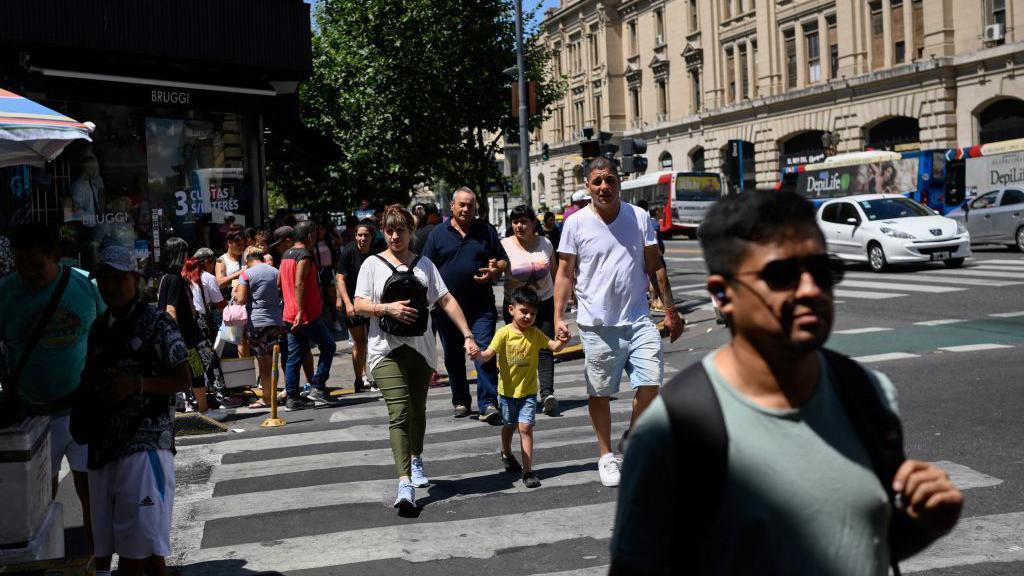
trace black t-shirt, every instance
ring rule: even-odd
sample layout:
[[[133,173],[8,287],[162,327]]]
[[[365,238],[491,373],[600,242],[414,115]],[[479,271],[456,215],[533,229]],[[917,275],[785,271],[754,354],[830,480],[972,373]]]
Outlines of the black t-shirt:
[[[193,312],[191,284],[181,277],[179,272],[172,271],[165,274],[160,280],[158,295],[158,310],[166,311],[166,306],[170,305],[175,307],[178,326],[185,344],[190,348],[196,346],[200,340],[200,330]]]
[[[421,253],[423,248],[430,233],[436,226],[436,223],[428,223],[416,230],[414,234],[414,242],[413,251],[417,253]]]
[[[342,249],[338,264],[338,273],[343,274],[345,279],[345,288],[348,295],[353,300],[360,267],[365,259],[370,255],[360,252],[355,242],[351,242]]]
[[[549,231],[541,228],[541,234],[547,237],[551,243],[556,253],[557,253],[560,240],[561,232],[557,226],[557,225]]]

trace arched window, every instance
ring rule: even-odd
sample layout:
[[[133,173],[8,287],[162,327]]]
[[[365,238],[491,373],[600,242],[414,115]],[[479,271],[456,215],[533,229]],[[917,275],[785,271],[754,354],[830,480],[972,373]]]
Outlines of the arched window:
[[[897,116],[881,122],[866,130],[865,139],[867,148],[878,150],[893,150],[898,146],[905,144],[912,144],[920,142],[920,131],[918,119],[904,116]]]
[[[1024,138],[1024,101],[1014,98],[1008,98],[992,103],[978,114],[979,126],[979,143],[983,144],[1005,140]]]
[[[698,147],[689,154],[691,170],[697,172],[701,172],[705,171],[705,151],[703,147]]]
[[[780,171],[786,167],[822,161],[825,156],[825,148],[822,138],[827,132],[820,130],[810,130],[792,136],[781,142],[779,161]]]
[[[673,167],[673,159],[671,153],[665,150],[659,157],[659,165],[662,170],[671,170]]]

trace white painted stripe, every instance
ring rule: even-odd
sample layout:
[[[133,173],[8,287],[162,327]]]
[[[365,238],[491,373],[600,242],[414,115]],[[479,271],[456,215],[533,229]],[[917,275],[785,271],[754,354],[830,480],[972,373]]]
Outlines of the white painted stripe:
[[[710,295],[706,288],[701,290],[684,290],[678,291],[678,295],[685,295],[690,296],[710,298]],[[673,287],[673,294],[677,294],[677,290]]]
[[[836,334],[851,335],[891,331],[893,328],[881,327],[867,327],[863,328],[859,328],[842,330],[835,331],[832,333]]]
[[[991,287],[1001,287],[1019,285],[1024,283],[1020,281],[998,281],[990,279],[966,278],[952,277],[936,274],[913,273],[895,274],[878,274],[863,272],[847,272],[845,277],[857,279],[896,279],[907,282],[942,283],[946,284]]]
[[[664,260],[671,262],[700,262],[702,263],[706,260],[702,257],[676,257],[664,256]]]
[[[851,280],[845,280],[838,285],[843,287],[899,290],[914,292],[939,293],[945,293],[966,290],[963,288],[958,288],[919,284],[889,282],[873,281]]]
[[[674,286],[676,285],[671,286],[673,294],[682,293],[686,291],[692,291],[695,289],[704,288],[704,294],[708,294],[706,287],[706,283],[695,283],[693,284],[682,285]]]
[[[541,574],[535,574],[530,576],[605,576],[609,573],[610,566],[606,564],[603,565],[567,571],[545,573]]]
[[[379,503],[387,505],[394,501],[397,480],[388,479],[326,484],[289,489],[256,492],[218,497],[196,503],[193,507],[196,519],[204,521],[263,513],[302,510],[309,508],[362,503]],[[534,461],[534,469],[544,488],[575,486],[599,481],[596,458],[549,463]],[[494,465],[492,469],[471,473],[430,477],[433,483],[441,482],[470,481],[502,473],[499,460],[500,443],[496,438],[493,443]],[[487,492],[472,492],[445,497],[445,503],[493,494],[508,494],[532,491],[517,481],[511,488]],[[586,470],[547,476],[545,470],[580,466],[588,466]],[[431,487],[416,491],[421,498],[430,493]],[[431,461],[425,461],[426,470],[429,476]],[[542,453],[535,452],[535,456],[544,457]],[[519,480],[510,475],[510,479]]]
[[[390,448],[299,456],[240,463],[222,464],[212,469],[211,482],[338,468],[345,468],[388,464],[393,461]],[[431,443],[428,437],[423,455],[426,461],[433,462],[490,455],[496,452],[498,429],[494,427],[494,442],[486,438],[477,438],[441,443]],[[535,434],[535,450],[582,444],[596,444],[591,425],[581,426],[542,431]],[[613,437],[624,432],[628,422],[613,422]],[[387,435],[381,435],[378,439],[385,439]]]
[[[963,465],[948,461],[938,461],[933,463],[945,471],[949,476],[951,481],[958,489],[963,490],[995,486],[1001,484],[1003,480],[990,476]]]
[[[1018,273],[1024,273],[1024,267],[1014,265],[992,264],[985,262],[980,262],[978,265],[967,268],[972,270],[976,269],[989,270],[1002,271]]]
[[[920,355],[900,352],[895,352],[891,353],[888,353],[855,357],[852,359],[862,363],[869,363],[903,359],[920,357],[918,356]]]
[[[1018,311],[1014,312],[1010,312],[998,313],[990,314],[991,317],[1004,318],[1008,318],[1019,317],[1024,316],[1024,311]]]
[[[957,346],[943,347],[937,348],[940,350],[952,352],[971,352],[988,350],[1013,348],[1013,346],[1009,345],[989,343],[981,343],[979,344],[961,345]]]
[[[910,573],[952,567],[958,567],[983,563],[1000,563],[1024,561],[1024,511],[968,518],[962,518],[950,534],[939,540],[923,552],[899,564],[903,573]]]
[[[846,298],[880,300],[907,296],[907,294],[897,293],[889,293],[865,291],[846,290],[839,288],[834,289],[834,296]]]
[[[1024,259],[986,259],[984,260],[976,260],[976,262],[988,264],[990,263],[997,264],[1006,264],[1024,267]]]
[[[197,550],[187,555],[186,564],[209,563],[210,572],[190,568],[190,572],[199,574],[223,572],[223,559],[244,559],[246,570],[254,572],[277,571],[283,566],[292,571],[398,558],[414,563],[457,558],[492,558],[499,550],[521,547],[536,546],[537,542],[553,543],[578,538],[608,539],[611,535],[615,511],[614,502],[603,502],[597,504],[436,523],[428,522],[404,523],[359,530],[305,536],[260,543],[241,544]],[[460,534],[489,534],[502,536],[491,538],[454,537]]]
[[[918,322],[914,323],[914,325],[923,326],[936,326],[952,324],[965,322],[967,320],[959,319],[936,319],[938,320],[933,320]]]
[[[1024,280],[1024,272],[1016,273],[988,270],[971,268],[936,270],[932,272],[941,275],[966,276],[982,277],[1020,280]]]

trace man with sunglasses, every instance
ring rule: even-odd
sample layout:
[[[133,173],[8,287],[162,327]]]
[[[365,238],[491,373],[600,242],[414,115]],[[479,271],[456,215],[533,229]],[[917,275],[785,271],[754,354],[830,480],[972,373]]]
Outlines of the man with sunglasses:
[[[834,322],[833,288],[843,275],[829,260],[811,203],[795,193],[756,192],[722,198],[708,211],[700,235],[709,274],[706,285],[729,320],[732,340],[671,381],[634,427],[624,469],[613,540],[611,574],[887,574],[890,565],[919,551],[954,527],[962,507],[962,496],[938,466],[904,458],[894,387],[885,375],[860,368],[854,361],[822,349]]]

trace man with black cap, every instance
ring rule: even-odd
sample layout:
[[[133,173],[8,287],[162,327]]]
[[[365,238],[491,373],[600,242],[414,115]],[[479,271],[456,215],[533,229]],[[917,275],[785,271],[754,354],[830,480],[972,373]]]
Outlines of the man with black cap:
[[[272,242],[268,247],[273,260],[273,264],[275,268],[280,268],[282,256],[285,252],[291,248],[294,242],[293,238],[294,230],[291,226],[279,226],[274,230]]]

